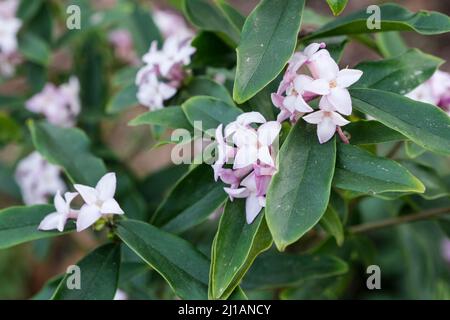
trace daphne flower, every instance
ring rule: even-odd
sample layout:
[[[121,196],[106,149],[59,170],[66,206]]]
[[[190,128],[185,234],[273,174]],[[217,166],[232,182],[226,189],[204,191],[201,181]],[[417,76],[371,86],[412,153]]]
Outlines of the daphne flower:
[[[0,53],[8,55],[13,53],[17,50],[18,46],[17,38],[17,34],[22,24],[20,19],[14,18],[2,19],[2,23],[0,23]]]
[[[303,117],[306,122],[313,124],[317,124],[317,135],[321,144],[322,144],[330,140],[334,135],[338,126],[343,126],[349,123],[349,122],[339,114],[329,102],[327,97],[322,97],[319,103],[320,110]]]
[[[78,211],[70,209],[70,204],[73,199],[79,194],[77,193],[66,192],[64,195],[64,199],[61,195],[59,190],[54,198],[54,205],[56,209],[56,212],[50,213],[43,219],[38,228],[40,230],[49,230],[56,229],[62,232],[66,223],[69,218],[76,219],[78,215]]]
[[[158,28],[161,32],[164,38],[167,38],[172,36],[176,36],[182,38],[189,38],[193,36],[193,32],[187,25],[183,17],[172,11],[166,10],[153,10],[153,19]]]
[[[157,109],[161,109],[165,100],[169,99],[175,95],[177,91],[175,88],[163,82],[159,81],[154,73],[147,74],[146,80],[139,86],[137,96],[138,100],[141,104],[150,108],[153,110]]]
[[[26,103],[26,108],[31,112],[43,114],[50,123],[64,127],[70,127],[74,125],[76,117],[81,110],[79,96],[79,83],[77,77],[71,77],[68,83],[57,87],[51,83],[46,84],[43,90],[30,98]]]
[[[235,189],[229,188],[223,188],[229,194],[231,199],[236,198],[246,198],[246,220],[248,224],[251,224],[265,205],[266,204],[265,195],[259,195],[257,191],[256,176],[254,172],[249,175],[241,182],[242,188]]]
[[[126,63],[134,64],[138,64],[139,60],[134,49],[132,37],[129,31],[125,29],[115,29],[108,35],[108,39],[114,48],[115,54],[117,58]]]
[[[339,70],[339,68],[326,49],[315,55],[308,66],[315,80],[314,80],[305,86],[305,90],[320,95],[327,96],[329,102],[337,111],[345,115],[351,115],[352,110],[351,98],[347,88],[359,80],[362,75],[362,71],[354,69],[347,69]]]
[[[221,123],[217,128],[215,134],[215,140],[217,144],[217,148],[218,154],[217,159],[213,166],[214,174],[215,181],[217,181],[220,173],[225,174],[221,170],[226,163],[227,163],[229,159],[233,158],[235,154],[235,148],[229,145],[225,140],[223,134],[223,126]]]
[[[235,133],[239,128],[251,128],[250,124],[264,123],[266,122],[265,118],[258,112],[247,112],[238,116],[235,121],[232,122],[228,124],[225,128],[225,137],[229,137]]]
[[[15,178],[21,190],[24,203],[28,205],[48,203],[48,197],[55,195],[58,190],[65,191],[66,187],[60,176],[61,172],[60,168],[48,162],[37,152],[34,152],[19,162],[15,172]]]
[[[93,224],[103,216],[113,214],[122,214],[124,213],[117,202],[114,198],[116,187],[116,177],[114,173],[108,173],[100,179],[95,188],[88,186],[77,184],[73,186],[79,193],[85,202],[85,204],[81,208],[76,222],[78,232],[84,230]]]

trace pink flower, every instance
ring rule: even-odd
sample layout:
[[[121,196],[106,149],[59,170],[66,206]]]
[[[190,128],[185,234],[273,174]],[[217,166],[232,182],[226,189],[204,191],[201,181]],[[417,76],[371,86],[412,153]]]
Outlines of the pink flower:
[[[154,10],[153,15],[153,19],[158,28],[161,32],[164,38],[168,38],[172,36],[176,36],[182,38],[189,38],[193,36],[193,32],[187,25],[183,17],[172,11],[166,10]]]
[[[5,19],[14,18],[16,15],[17,9],[19,5],[19,0],[2,0],[4,1],[0,1],[0,18]]]
[[[321,98],[319,104],[320,110],[303,117],[306,122],[313,124],[317,124],[317,135],[320,143],[322,144],[330,140],[334,135],[336,131],[337,127],[346,125],[346,124],[350,123],[338,113],[334,111],[336,111],[332,105],[331,105],[326,96]]]
[[[446,238],[446,239],[443,240],[441,244],[441,248],[442,256],[447,263],[450,263],[450,240]]]
[[[24,203],[28,205],[47,203],[49,196],[56,194],[59,190],[63,191],[67,189],[64,182],[60,176],[61,172],[60,168],[48,162],[37,152],[33,152],[19,162],[15,172],[15,178],[21,190]]]
[[[79,97],[79,83],[77,77],[71,77],[68,83],[64,84],[57,88],[54,84],[48,83],[41,92],[37,93],[26,102],[26,108],[31,112],[43,114],[50,123],[64,127],[70,127],[75,124],[76,116],[80,113],[81,109]]]
[[[61,195],[59,191],[58,191],[54,198],[54,205],[56,209],[56,212],[51,213],[44,218],[41,222],[38,228],[40,230],[51,230],[56,229],[61,232],[63,231],[66,223],[69,218],[76,219],[78,216],[78,212],[70,208],[70,204],[73,199],[79,194],[77,193],[66,192],[64,195],[64,199]]]
[[[146,78],[146,81],[142,82],[138,89],[137,97],[139,102],[143,105],[148,107],[152,110],[155,110],[163,108],[164,101],[171,98],[176,94],[177,90],[173,87],[165,83],[158,80],[157,76],[153,73],[149,73]]]
[[[109,34],[108,38],[111,43],[114,47],[116,57],[124,62],[135,65],[139,63],[136,53],[134,49],[132,37],[129,31],[125,29],[116,29]]]
[[[77,220],[77,231],[79,232],[84,230],[93,224],[103,216],[113,214],[125,214],[117,202],[114,198],[116,187],[116,177],[114,173],[107,173],[99,180],[95,188],[88,186],[77,184],[73,186],[79,193],[85,202],[85,204],[80,209]]]

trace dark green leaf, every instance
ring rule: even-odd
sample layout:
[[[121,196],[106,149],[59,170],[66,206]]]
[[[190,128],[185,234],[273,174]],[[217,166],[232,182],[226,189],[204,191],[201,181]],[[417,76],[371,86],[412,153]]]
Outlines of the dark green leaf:
[[[113,95],[107,107],[107,112],[112,114],[121,112],[122,111],[129,107],[135,106],[139,104],[137,97],[137,92],[138,88],[134,83],[123,88]]]
[[[432,105],[412,100],[394,93],[371,89],[350,89],[354,107],[360,111],[365,113],[373,117],[387,126],[401,133],[412,140],[419,145],[429,150],[439,153],[450,154],[450,117],[440,109]]]
[[[262,89],[276,77],[282,70],[294,52],[296,46],[298,33],[300,29],[301,20],[304,4],[304,0],[262,0],[258,6],[254,9],[247,19],[243,28],[240,43],[237,49],[237,63],[236,78],[234,86],[233,95],[234,100],[239,103],[243,103],[252,97]]]
[[[330,8],[333,13],[333,15],[337,16],[340,15],[345,8],[348,2],[348,0],[326,0]]]
[[[400,133],[388,127],[377,121],[373,120],[368,121],[362,120],[361,121],[353,122],[343,127],[343,130],[349,134],[350,141],[352,144],[359,145],[376,144],[386,142],[406,140],[407,138]]]
[[[288,245],[298,240],[318,222],[326,210],[330,194],[331,184],[335,166],[336,152],[335,138],[324,144],[319,144],[316,134],[316,126],[304,125],[300,120],[291,131],[283,145],[278,156],[278,170],[272,179],[267,195],[266,219],[278,249],[283,250]]]
[[[68,287],[71,282],[72,273],[67,273],[61,281],[52,298],[55,300],[112,300],[117,290],[119,275],[121,255],[120,245],[116,244],[106,244],[94,250],[76,264],[80,269],[80,282],[81,288],[75,290]]]
[[[18,207],[10,207],[6,209],[0,210],[0,249],[7,248],[19,244],[35,240],[62,235],[63,233],[56,231],[39,231],[38,226],[45,216],[55,211],[54,207],[50,205],[34,205],[36,206]],[[65,228],[69,232],[73,230],[73,224]]]
[[[344,233],[343,226],[338,213],[337,212],[332,206],[329,206],[326,211],[321,220],[320,219],[320,224],[325,230],[326,231],[335,238],[337,243],[339,246],[343,244],[344,238]]]
[[[57,127],[45,122],[35,122],[29,121],[29,127],[35,148],[51,163],[61,166],[69,177],[74,183],[79,183],[94,186],[97,182],[106,172],[106,168],[103,161],[99,158],[95,157],[90,151],[90,141],[82,130],[75,128],[63,128]]]
[[[389,58],[393,57],[398,56],[406,52],[408,48],[404,41],[399,32],[395,31],[385,32],[375,34],[375,39],[378,49],[385,58]]]
[[[39,37],[31,33],[26,33],[19,38],[19,49],[21,53],[25,56],[25,58],[32,62],[46,66],[49,64],[51,52],[49,47],[47,43]]]
[[[235,106],[234,102],[226,88],[216,82],[205,77],[197,77],[191,81],[185,90],[189,97],[198,96],[210,96],[218,99],[230,105]]]
[[[270,248],[272,241],[271,236],[266,224],[263,211],[251,224],[247,224],[245,214],[245,201],[240,199],[232,202],[228,201],[220,221],[217,233],[213,243],[212,254],[212,260],[210,274],[210,279],[209,295],[211,299],[226,299],[237,286],[242,278],[257,256],[262,252]]]
[[[175,129],[179,128],[183,128],[191,131],[193,128],[180,106],[172,106],[170,107],[166,107],[162,109],[157,110],[144,113],[129,122],[129,125],[133,126],[144,125],[156,125],[169,128]]]

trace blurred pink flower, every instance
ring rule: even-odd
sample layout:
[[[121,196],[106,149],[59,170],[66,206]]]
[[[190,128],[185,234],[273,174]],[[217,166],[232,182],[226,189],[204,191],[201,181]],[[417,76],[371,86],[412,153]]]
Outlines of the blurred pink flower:
[[[15,172],[15,178],[21,190],[24,203],[28,205],[48,203],[48,197],[53,195],[60,191],[62,192],[66,190],[66,186],[60,176],[61,171],[60,168],[48,162],[37,152],[33,152],[19,162]]]
[[[174,36],[181,38],[191,38],[194,34],[192,30],[188,27],[183,17],[175,12],[168,10],[154,10],[153,15],[153,19],[164,38],[168,38]]]
[[[116,29],[111,32],[108,37],[109,40],[114,47],[116,57],[122,61],[129,64],[134,65],[139,64],[139,60],[134,49],[133,40],[131,35],[129,31],[125,29]]]

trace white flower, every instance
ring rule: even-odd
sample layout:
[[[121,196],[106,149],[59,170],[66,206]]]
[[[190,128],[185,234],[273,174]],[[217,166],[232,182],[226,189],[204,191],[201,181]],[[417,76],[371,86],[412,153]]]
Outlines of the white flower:
[[[34,152],[20,161],[16,169],[15,178],[21,190],[24,203],[28,205],[48,203],[48,197],[56,194],[58,190],[65,191],[66,187],[60,176],[61,170],[56,166],[47,162],[38,152]]]
[[[157,77],[153,72],[147,75],[146,80],[139,86],[137,96],[139,102],[143,105],[147,107],[152,110],[161,109],[165,100],[169,99],[176,94],[177,90],[171,86],[163,82],[158,81]]]
[[[321,144],[325,143],[333,137],[335,133],[338,126],[343,126],[350,123],[338,113],[337,113],[333,107],[329,102],[327,97],[323,96],[319,103],[320,110],[303,117],[306,122],[313,124],[317,124],[317,135]]]
[[[242,188],[232,189],[234,188],[224,188],[224,189],[230,197],[231,199],[236,198],[246,198],[246,220],[248,224],[252,223],[263,207],[265,207],[266,203],[265,195],[258,195],[257,188],[256,180],[256,176],[254,172],[250,173],[241,183]]]
[[[22,24],[21,20],[13,17],[8,19],[1,18],[0,29],[0,52],[8,55],[13,53],[17,51],[18,45],[17,38],[17,34]]]
[[[117,202],[114,198],[116,187],[116,178],[115,173],[107,173],[100,179],[95,188],[78,184],[75,184],[74,187],[79,193],[85,202],[85,204],[81,208],[76,222],[78,232],[84,230],[93,224],[104,215],[117,214],[122,214],[124,213]]]
[[[77,218],[78,213],[70,208],[70,204],[73,199],[79,194],[77,193],[66,192],[64,195],[64,199],[61,195],[59,191],[58,191],[54,198],[54,205],[56,209],[56,212],[50,213],[43,219],[38,228],[40,230],[51,230],[56,229],[62,232],[66,223],[69,218]]]

